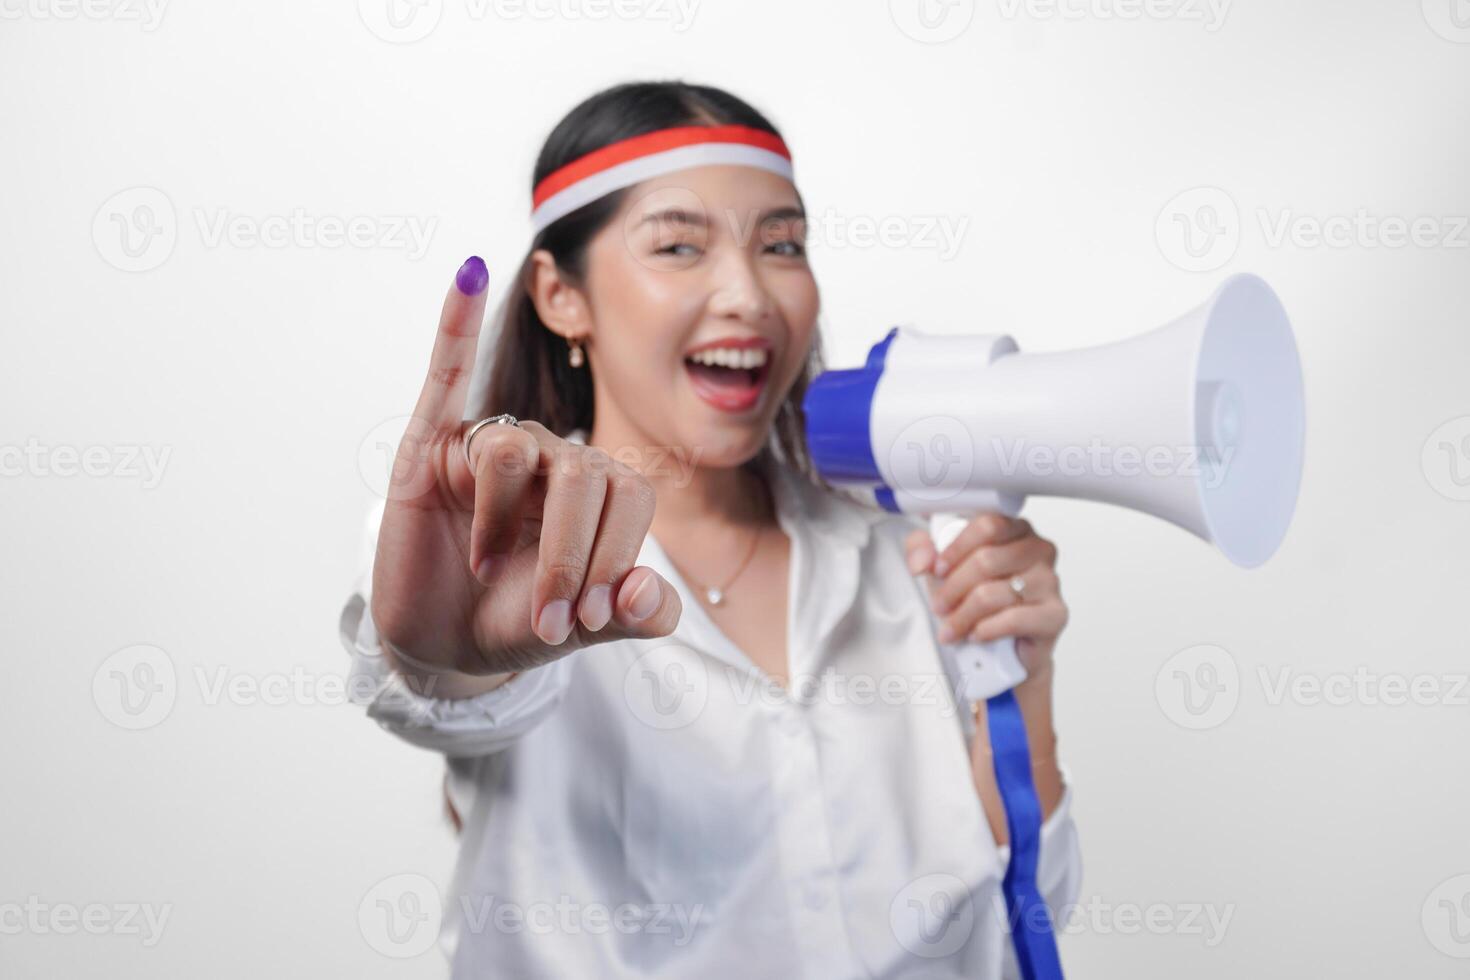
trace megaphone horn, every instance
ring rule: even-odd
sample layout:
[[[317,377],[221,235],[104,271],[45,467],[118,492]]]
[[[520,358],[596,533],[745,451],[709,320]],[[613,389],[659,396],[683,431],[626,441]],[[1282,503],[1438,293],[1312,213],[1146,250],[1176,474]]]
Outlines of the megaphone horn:
[[[1029,495],[1053,495],[1109,502],[1167,519],[1215,545],[1238,566],[1257,566],[1275,552],[1291,520],[1300,481],[1304,432],[1301,365],[1287,316],[1275,293],[1256,275],[1231,276],[1200,306],[1157,329],[1123,341],[1073,351],[1021,353],[1009,335],[929,335],[897,326],[871,350],[863,368],[826,372],[813,381],[804,399],[809,450],[819,473],[830,482],[867,495],[886,509],[918,514],[995,510],[1014,515]]]

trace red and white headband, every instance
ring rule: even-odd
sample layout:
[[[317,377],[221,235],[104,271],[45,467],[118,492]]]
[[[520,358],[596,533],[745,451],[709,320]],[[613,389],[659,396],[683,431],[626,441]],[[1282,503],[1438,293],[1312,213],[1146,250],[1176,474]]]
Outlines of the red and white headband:
[[[672,127],[622,140],[589,153],[549,174],[534,188],[532,216],[533,236],[560,218],[612,192],[658,176],[693,167],[722,164],[750,166],[772,172],[794,182],[791,155],[781,138],[771,133],[740,125]]]

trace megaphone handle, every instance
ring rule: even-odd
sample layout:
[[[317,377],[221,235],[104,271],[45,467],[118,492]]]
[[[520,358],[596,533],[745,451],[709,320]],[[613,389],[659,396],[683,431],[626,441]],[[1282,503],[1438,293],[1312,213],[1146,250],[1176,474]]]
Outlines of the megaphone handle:
[[[1026,672],[1017,655],[1014,637],[1003,637],[993,641],[979,642],[968,640],[944,646],[958,669],[961,690],[956,693],[972,704],[1013,688],[1026,679]],[[955,539],[972,518],[952,513],[936,513],[930,517],[930,534],[937,552],[941,552]]]
[[[961,690],[955,693],[973,705],[983,698],[987,703],[987,725],[997,786],[1005,812],[1011,853],[1001,885],[1011,929],[1012,944],[1023,980],[1062,980],[1063,976],[1050,913],[1036,881],[1043,813],[1031,776],[1031,759],[1023,716],[1012,689],[1027,677],[1016,653],[1014,636],[983,643],[970,641],[945,646],[959,668]],[[945,513],[931,516],[930,533],[938,552],[947,547],[970,521],[964,515]]]

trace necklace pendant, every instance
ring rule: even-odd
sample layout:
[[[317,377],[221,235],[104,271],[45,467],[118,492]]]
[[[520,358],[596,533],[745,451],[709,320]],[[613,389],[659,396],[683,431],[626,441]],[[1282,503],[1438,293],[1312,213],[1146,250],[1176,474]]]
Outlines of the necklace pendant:
[[[720,606],[724,600],[724,594],[722,590],[718,588],[712,587],[706,590],[706,596],[707,600],[712,606]]]

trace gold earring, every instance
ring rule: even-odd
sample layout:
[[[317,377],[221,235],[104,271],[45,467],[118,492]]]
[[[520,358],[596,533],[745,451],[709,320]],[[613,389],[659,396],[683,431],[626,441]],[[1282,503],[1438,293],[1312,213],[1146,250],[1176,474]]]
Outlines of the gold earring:
[[[571,367],[576,368],[582,367],[585,362],[585,358],[580,339],[576,338],[568,338],[569,350],[568,361]]]

